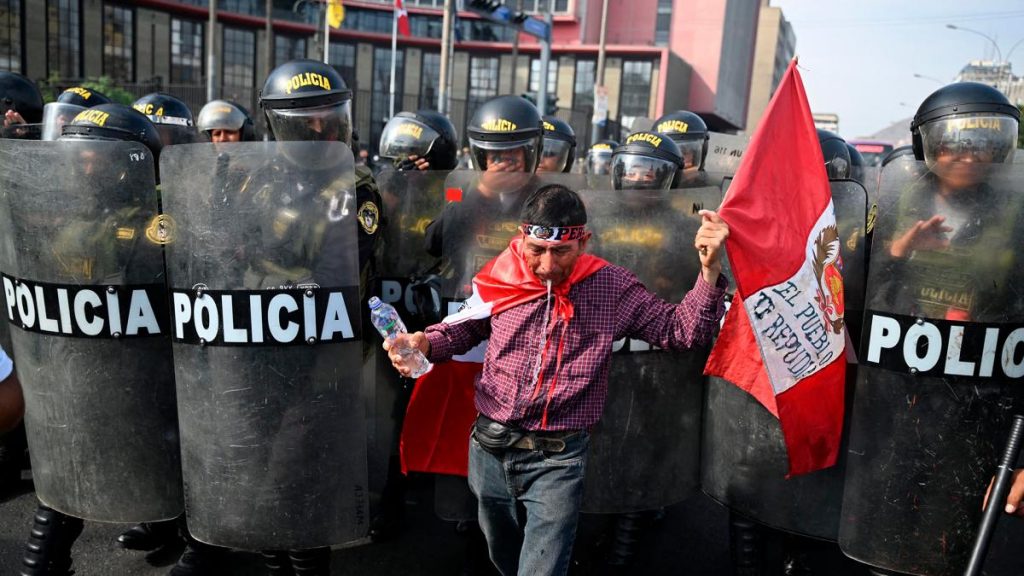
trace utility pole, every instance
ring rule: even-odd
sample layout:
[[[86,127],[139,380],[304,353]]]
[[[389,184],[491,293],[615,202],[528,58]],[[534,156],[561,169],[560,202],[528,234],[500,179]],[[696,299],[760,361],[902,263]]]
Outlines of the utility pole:
[[[519,30],[515,29],[512,47],[512,72],[510,93],[515,94],[516,92],[516,87],[518,63],[519,41]],[[521,10],[521,0],[515,0],[515,13],[519,13]]]
[[[597,111],[597,107],[598,93],[607,94],[604,90],[605,72],[605,59],[606,41],[608,0],[603,0],[599,41],[599,48],[597,66],[597,82],[595,86],[595,112]],[[607,121],[607,112],[603,120],[595,113],[593,119],[593,127],[591,137],[591,145],[602,139],[602,120]]]
[[[263,78],[267,78],[272,70],[274,54],[273,46],[274,40],[273,35],[272,16],[273,0],[266,0],[265,5],[266,14],[265,25],[264,63],[264,68],[262,72]]]
[[[217,17],[216,19],[217,4],[216,0],[209,0],[209,15],[207,35],[207,101],[215,100],[216,96],[215,80],[216,78],[216,55],[215,48],[216,26]]]
[[[450,94],[449,95],[450,57],[452,48],[454,0],[445,0],[441,46],[439,81],[438,98],[438,111],[442,114],[450,114],[449,100]]]
[[[551,54],[551,33],[553,30],[553,15],[549,5],[549,9],[545,15],[544,20],[548,27],[549,34],[547,38],[540,40],[541,44],[540,80],[538,88],[537,106],[542,115],[546,113],[548,96],[548,72],[550,64]],[[518,28],[516,32],[518,34]]]

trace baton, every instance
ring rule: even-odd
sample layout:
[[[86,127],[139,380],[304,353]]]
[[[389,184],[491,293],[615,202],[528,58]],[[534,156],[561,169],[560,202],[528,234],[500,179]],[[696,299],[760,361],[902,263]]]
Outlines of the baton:
[[[1003,510],[1003,505],[1010,489],[1012,474],[1021,449],[1021,442],[1024,435],[1024,416],[1015,415],[1012,424],[1011,429],[1004,452],[996,473],[996,478],[979,526],[964,576],[977,576],[981,574],[988,548],[998,520]]]

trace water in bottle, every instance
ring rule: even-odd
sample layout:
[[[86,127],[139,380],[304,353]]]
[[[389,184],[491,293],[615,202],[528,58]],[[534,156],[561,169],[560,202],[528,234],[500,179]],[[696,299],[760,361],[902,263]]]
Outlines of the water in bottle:
[[[396,309],[389,304],[383,302],[375,296],[370,298],[369,305],[371,312],[371,321],[375,328],[386,340],[394,338],[398,334],[408,332]],[[410,374],[410,378],[417,378],[430,371],[433,366],[419,349],[401,348],[397,351],[406,361],[412,370]]]

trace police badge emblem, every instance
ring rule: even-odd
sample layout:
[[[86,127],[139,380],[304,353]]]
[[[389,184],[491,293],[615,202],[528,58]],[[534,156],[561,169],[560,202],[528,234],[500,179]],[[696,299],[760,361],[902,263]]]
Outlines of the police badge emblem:
[[[375,233],[379,224],[379,208],[371,201],[366,201],[358,208],[357,217],[359,222],[365,232],[370,235]]]

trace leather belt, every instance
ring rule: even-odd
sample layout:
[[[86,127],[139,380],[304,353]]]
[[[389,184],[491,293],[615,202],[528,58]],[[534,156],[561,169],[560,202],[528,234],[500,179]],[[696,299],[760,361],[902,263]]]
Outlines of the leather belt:
[[[538,450],[557,453],[563,452],[566,448],[566,440],[579,433],[576,431],[561,431],[563,432],[543,433],[539,433],[531,432],[527,433],[515,443],[510,446],[511,448],[527,450]]]

